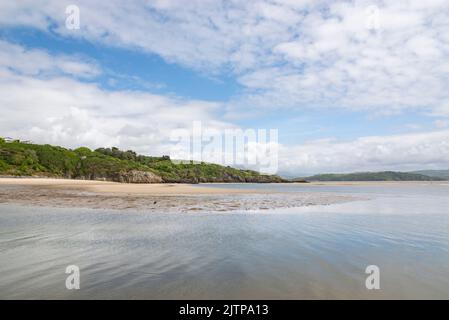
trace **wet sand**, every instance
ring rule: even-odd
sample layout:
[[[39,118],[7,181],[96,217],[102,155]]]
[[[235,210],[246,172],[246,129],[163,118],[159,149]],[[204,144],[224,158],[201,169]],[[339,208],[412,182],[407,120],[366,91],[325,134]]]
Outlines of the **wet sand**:
[[[402,183],[342,186],[306,184],[265,184],[188,186],[194,191],[197,187],[219,189],[219,193],[207,194],[133,194],[86,191],[85,185],[97,185],[92,181],[68,181],[73,188],[61,187],[60,182],[34,181],[24,186],[18,180],[0,183],[0,222],[0,299],[449,299],[449,203],[447,185],[406,184],[404,188],[396,187]],[[81,269],[81,290],[65,290],[66,267],[74,263]],[[375,264],[381,270],[381,290],[366,290],[366,266]],[[302,208],[259,211],[255,214],[229,211],[235,209],[268,207],[298,205]],[[369,197],[369,201],[352,201],[348,198],[335,198],[336,195]],[[333,203],[331,199],[346,202],[327,206],[317,206],[318,202]],[[244,193],[224,193],[229,188],[242,189]],[[227,211],[219,214],[209,212],[220,209]],[[82,207],[96,207],[101,210],[88,210]],[[244,189],[260,189],[259,194]],[[119,185],[126,188],[135,186]]]
[[[264,210],[315,205],[326,205],[356,200],[357,198],[351,196],[304,192],[289,194],[268,190],[237,189],[217,188],[198,185],[176,184],[125,184],[112,182],[58,179],[32,178],[0,178],[0,203],[55,207],[68,207],[123,210],[130,209],[160,212],[186,212],[203,211],[208,212],[246,210]]]

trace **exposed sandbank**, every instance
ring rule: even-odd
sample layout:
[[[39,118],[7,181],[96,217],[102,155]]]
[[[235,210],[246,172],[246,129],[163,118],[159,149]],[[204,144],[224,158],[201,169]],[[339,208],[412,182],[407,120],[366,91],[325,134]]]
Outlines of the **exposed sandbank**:
[[[250,190],[243,190],[220,188],[212,188],[198,185],[180,184],[132,184],[112,182],[102,181],[82,180],[35,178],[0,178],[0,185],[32,186],[39,187],[43,187],[61,189],[72,189],[90,192],[103,193],[126,194],[159,195],[166,195],[221,194],[250,193],[259,193],[262,191]]]
[[[349,196],[310,192],[281,193],[274,190],[262,190],[219,188],[197,185],[175,184],[126,184],[111,182],[58,179],[30,178],[0,178],[0,203],[39,206],[126,210],[130,209],[160,212],[191,212],[200,211],[207,212],[245,210],[267,210],[271,209],[315,205],[326,205],[356,200],[357,198]]]

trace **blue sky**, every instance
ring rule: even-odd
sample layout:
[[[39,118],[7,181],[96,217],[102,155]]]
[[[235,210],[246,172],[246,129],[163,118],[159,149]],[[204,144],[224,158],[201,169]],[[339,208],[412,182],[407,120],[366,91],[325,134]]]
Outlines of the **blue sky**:
[[[118,48],[107,46],[101,46],[83,39],[66,38],[51,32],[44,32],[31,28],[4,28],[0,32],[1,39],[18,44],[28,48],[43,49],[52,54],[71,54],[75,53],[94,60],[106,71],[102,76],[96,79],[100,85],[106,89],[115,90],[149,90],[156,93],[165,94],[174,94],[190,99],[213,100],[225,101],[238,92],[239,87],[234,78],[221,75],[216,77],[196,72],[173,63],[167,63],[158,55],[131,50],[124,48]]]
[[[82,39],[75,39],[67,38],[51,32],[44,32],[31,28],[13,28],[1,29],[0,34],[2,40],[18,44],[27,48],[41,49],[56,55],[75,54],[94,60],[106,72],[94,80],[105,90],[124,90],[147,91],[154,93],[166,95],[175,95],[183,98],[226,103],[245,89],[232,74],[208,74],[187,68],[174,63],[169,63],[157,55],[128,49],[97,45]],[[361,112],[351,112],[338,110],[321,113],[293,109],[282,112],[266,112],[250,118],[237,119],[236,123],[249,128],[283,128],[280,133],[281,143],[294,144],[305,140],[325,138],[329,136],[347,140],[360,136],[383,134],[394,134],[414,131],[409,125],[420,125],[425,129],[433,126],[433,118],[414,113],[397,114],[393,117],[375,116]]]
[[[284,1],[224,2],[218,1],[178,1],[131,1],[126,4],[119,1],[97,4],[86,1],[75,1],[80,10],[80,29],[70,31],[65,25],[67,3],[63,1],[38,1],[32,4],[2,4],[0,18],[0,70],[3,78],[0,89],[8,95],[0,101],[4,116],[0,134],[73,147],[81,145],[92,147],[115,145],[148,154],[163,154],[169,146],[168,136],[172,129],[189,126],[195,120],[220,129],[230,127],[262,129],[276,128],[279,132],[279,171],[290,173],[340,172],[370,170],[406,170],[449,167],[449,48],[447,2],[435,0],[424,3],[417,1]],[[36,120],[23,122],[23,116],[37,111]]]

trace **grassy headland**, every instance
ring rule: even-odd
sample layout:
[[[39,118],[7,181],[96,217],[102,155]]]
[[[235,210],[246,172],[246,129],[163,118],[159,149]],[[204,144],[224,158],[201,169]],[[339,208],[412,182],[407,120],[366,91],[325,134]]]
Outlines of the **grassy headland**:
[[[116,148],[100,148],[92,151],[84,146],[73,150],[57,146],[33,144],[16,141],[7,142],[0,137],[0,176],[31,176],[110,181],[133,183],[174,183],[241,182],[266,183],[273,182],[287,182],[280,177],[273,175],[266,175],[250,170],[241,170],[227,166],[207,163],[175,163],[168,156],[156,157],[139,155],[132,151],[122,151]]]

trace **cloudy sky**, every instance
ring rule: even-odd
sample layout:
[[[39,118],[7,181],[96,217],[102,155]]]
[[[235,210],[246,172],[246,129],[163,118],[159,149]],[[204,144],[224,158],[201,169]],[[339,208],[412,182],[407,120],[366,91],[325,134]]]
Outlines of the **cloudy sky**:
[[[279,172],[291,174],[377,170],[449,169],[449,0],[344,1],[296,0],[222,1],[216,0],[78,1],[50,0],[0,1],[0,135],[72,147],[84,145],[89,147],[114,146],[154,155],[165,154],[170,147],[170,135],[175,129],[189,128],[195,120],[213,128],[279,129]],[[80,29],[66,27],[66,7],[74,4],[80,9]]]

